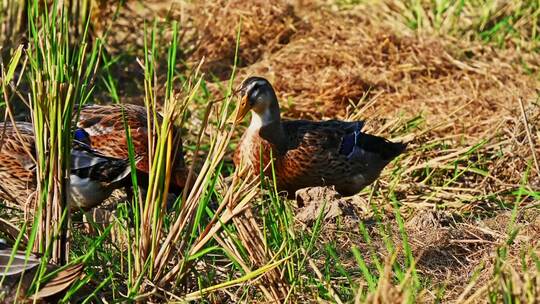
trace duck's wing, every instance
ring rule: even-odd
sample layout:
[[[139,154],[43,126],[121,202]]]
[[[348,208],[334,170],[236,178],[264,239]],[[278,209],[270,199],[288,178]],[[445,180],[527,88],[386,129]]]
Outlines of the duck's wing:
[[[124,126],[124,119],[129,126],[135,154],[142,158],[137,163],[137,169],[142,172],[149,173],[148,142],[148,121],[145,107],[128,104],[122,105],[109,105],[105,106],[97,105],[87,106],[81,109],[77,127],[84,130],[88,138],[83,140],[89,144],[92,148],[104,155],[118,159],[128,159],[128,148],[126,132]],[[184,187],[187,176],[187,172],[184,161],[182,141],[179,130],[175,129],[174,132],[177,143],[173,167],[174,171],[173,182],[180,187]],[[161,115],[156,116],[157,121],[161,121]]]
[[[281,124],[288,139],[288,146],[284,154],[277,158],[276,168],[281,188],[293,193],[295,189],[325,184],[325,178],[334,175],[345,174],[346,162],[346,158],[339,153],[341,143],[347,129],[346,125],[328,122],[324,122],[300,121],[285,121]]]
[[[131,171],[130,163],[129,159],[119,159],[106,156],[91,148],[85,144],[78,141],[74,140],[73,148],[71,152],[71,174],[75,175],[84,180],[89,179],[93,181],[98,181],[107,184],[115,183],[125,178]],[[138,162],[140,157],[134,161]]]
[[[363,122],[356,122],[330,121],[318,122],[312,121],[299,120],[295,121],[283,121],[284,130],[287,135],[289,144],[287,153],[302,154],[300,153],[333,156],[338,156],[341,152],[341,148],[344,139],[349,133],[353,133],[357,125],[363,126]]]
[[[86,106],[81,109],[78,122],[77,127],[85,131],[88,136],[87,142],[93,150],[97,151],[103,155],[118,159],[127,159],[129,154],[126,133],[124,125],[124,118],[129,126],[135,153],[143,158],[138,162],[137,169],[145,172],[149,172],[147,150],[148,144],[147,117],[145,108],[137,105],[109,105],[105,106],[97,105]],[[80,138],[83,142],[86,140]]]
[[[294,184],[298,188],[309,186],[329,184],[334,185],[339,192],[350,195],[355,193],[364,186],[374,181],[379,175],[381,171],[391,160],[404,151],[405,145],[401,143],[393,143],[383,138],[362,132],[363,122],[346,122],[334,120],[321,122],[301,121],[287,122],[283,124],[289,139],[289,147],[279,165],[285,183]]]
[[[71,152],[71,170],[78,170],[93,167],[106,162],[110,159],[114,159],[103,155],[96,151],[91,149],[89,146],[74,139],[73,146]]]
[[[352,161],[367,154],[375,154],[383,160],[391,160],[403,152],[406,146],[405,144],[391,142],[384,138],[368,134],[361,131],[364,125],[364,121],[349,122],[334,120],[320,122],[298,121],[284,123],[289,139],[289,149],[288,153],[305,153],[316,154],[322,157]]]

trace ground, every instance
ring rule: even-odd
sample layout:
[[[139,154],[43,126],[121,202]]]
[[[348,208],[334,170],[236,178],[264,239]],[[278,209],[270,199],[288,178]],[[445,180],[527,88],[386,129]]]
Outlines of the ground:
[[[143,104],[144,94],[143,77],[137,58],[144,56],[143,38],[155,17],[159,28],[159,52],[165,52],[172,33],[166,25],[177,19],[180,28],[178,72],[189,76],[198,66],[204,74],[205,92],[189,105],[184,125],[187,159],[198,171],[203,161],[193,162],[196,150],[200,160],[209,156],[208,150],[195,148],[208,102],[222,99],[232,75],[235,87],[247,76],[258,75],[269,79],[277,92],[284,118],[366,120],[368,132],[408,143],[408,151],[387,167],[377,182],[355,196],[343,198],[331,189],[315,188],[299,193],[301,202],[276,199],[294,214],[292,238],[301,254],[291,253],[294,265],[284,264],[281,274],[267,274],[265,284],[281,284],[286,271],[298,271],[288,279],[294,283],[292,301],[317,300],[383,302],[406,300],[424,302],[457,302],[538,301],[540,296],[538,283],[540,269],[538,235],[540,231],[540,123],[540,74],[538,24],[538,6],[525,1],[512,4],[483,3],[477,6],[443,2],[444,10],[424,0],[414,4],[407,1],[255,1],[249,2],[232,0],[183,2],[129,1],[120,9],[106,1],[96,1],[92,17],[92,37],[104,37],[105,57],[111,62],[106,75],[112,75],[120,101]],[[263,191],[254,200],[249,224],[237,231],[256,229],[264,241],[270,233],[263,219],[271,219],[275,198]],[[236,290],[207,297],[207,301],[269,299],[266,291],[245,297],[241,291]],[[224,177],[232,173],[231,155],[245,127],[241,126],[235,130],[224,156]],[[279,248],[269,249],[248,249],[251,266],[262,266]],[[103,82],[98,81],[94,102],[107,103],[115,99]],[[202,138],[205,145],[211,141],[211,134],[221,129],[219,123],[209,124]],[[215,280],[228,276],[215,270]],[[166,63],[158,63],[159,70],[165,71]],[[322,204],[325,208],[324,217],[319,217]],[[221,245],[232,240],[216,240]],[[200,271],[210,271],[199,264]]]

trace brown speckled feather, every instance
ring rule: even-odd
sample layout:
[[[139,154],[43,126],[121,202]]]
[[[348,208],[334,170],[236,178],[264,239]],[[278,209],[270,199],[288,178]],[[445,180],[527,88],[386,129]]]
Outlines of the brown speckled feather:
[[[33,157],[35,149],[32,124],[26,123],[17,123],[18,134],[11,124],[7,122],[5,129],[3,125],[0,128],[0,148],[0,180],[2,181],[0,185],[0,198],[10,202],[15,202],[20,206],[25,206],[30,202],[29,198],[36,188],[36,181],[33,169],[35,165]]]
[[[285,121],[281,123],[288,142],[285,151],[280,151],[256,132],[246,132],[242,138],[234,156],[235,165],[239,165],[241,159],[247,160],[248,164],[252,165],[256,174],[260,172],[261,165],[260,158],[260,146],[263,151],[263,165],[269,164],[271,152],[276,161],[274,163],[278,189],[293,195],[296,190],[307,187],[335,185],[337,191],[344,195],[353,195],[377,178],[386,164],[404,150],[403,144],[391,143],[379,137],[366,134],[361,134],[378,145],[371,148],[363,146],[359,153],[349,156],[341,151],[342,143],[345,136],[354,132],[361,122],[346,122],[333,120],[324,122],[304,121]],[[264,174],[271,177],[271,168],[268,167]]]
[[[118,158],[128,158],[128,150],[126,133],[124,126],[124,120],[122,112],[122,107],[119,105],[109,105],[105,106],[95,105],[91,105],[81,109],[77,127],[84,129],[89,134],[90,146],[94,149],[107,156]],[[142,106],[123,105],[125,115],[127,122],[130,127],[135,153],[143,158],[137,165],[137,169],[148,173],[148,157],[147,152],[148,142],[146,111]]]
[[[87,106],[81,109],[77,127],[84,129],[89,134],[90,144],[92,148],[107,156],[117,158],[128,158],[128,150],[127,139],[124,127],[124,120],[122,112],[122,107],[128,124],[131,129],[131,134],[135,152],[141,159],[137,164],[137,169],[144,173],[149,173],[148,136],[148,130],[146,109],[142,106],[127,104],[122,105],[95,105]],[[173,167],[175,168],[175,177],[173,180],[178,187],[184,187],[187,172],[184,161],[181,138],[179,141],[178,149]],[[161,116],[158,116],[158,120],[161,120]]]

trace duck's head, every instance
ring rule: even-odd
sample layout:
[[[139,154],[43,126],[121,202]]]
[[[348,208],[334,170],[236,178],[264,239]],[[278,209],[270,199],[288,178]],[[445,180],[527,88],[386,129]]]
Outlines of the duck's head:
[[[237,124],[242,121],[242,120],[250,110],[253,110],[254,114],[261,119],[264,125],[265,120],[275,120],[277,114],[277,119],[279,119],[279,107],[276,95],[272,86],[269,81],[264,78],[255,76],[247,78],[243,81],[239,88],[240,104],[238,113],[235,120]]]

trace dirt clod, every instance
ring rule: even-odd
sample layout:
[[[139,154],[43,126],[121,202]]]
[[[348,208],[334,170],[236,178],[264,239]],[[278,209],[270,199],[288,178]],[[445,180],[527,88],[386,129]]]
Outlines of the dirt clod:
[[[340,216],[356,221],[358,221],[358,216],[356,215],[354,207],[349,200],[344,199],[334,190],[328,187],[314,187],[298,190],[296,193],[297,201],[302,207],[296,211],[296,219],[304,223],[309,225],[315,222],[323,211],[324,217],[323,215],[324,220],[330,220]]]

